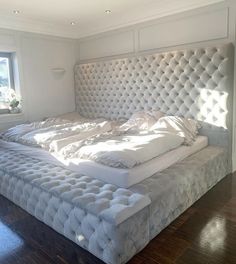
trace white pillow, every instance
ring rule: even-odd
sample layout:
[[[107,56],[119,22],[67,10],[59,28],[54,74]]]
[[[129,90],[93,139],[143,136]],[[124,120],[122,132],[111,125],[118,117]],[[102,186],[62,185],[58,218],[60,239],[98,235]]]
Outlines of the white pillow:
[[[69,112],[71,113],[67,113],[59,116],[57,118],[70,121],[75,122],[83,121],[87,119],[86,118],[82,116],[77,112]]]
[[[153,111],[148,111],[148,113],[150,113],[156,120],[157,121],[162,117],[166,116],[165,115],[163,112],[156,110],[151,110]]]
[[[164,116],[164,114],[162,112],[158,111],[139,111],[141,112],[137,112],[132,115],[129,120],[122,125],[119,130],[124,131],[131,131],[138,132],[144,130],[149,130],[156,122],[160,117]]]
[[[198,133],[198,128],[199,130],[200,126],[198,122],[194,120],[176,116],[166,116],[161,118],[149,129],[151,130],[164,131],[168,131],[179,135],[184,138],[184,143],[187,145],[192,145],[195,140]]]

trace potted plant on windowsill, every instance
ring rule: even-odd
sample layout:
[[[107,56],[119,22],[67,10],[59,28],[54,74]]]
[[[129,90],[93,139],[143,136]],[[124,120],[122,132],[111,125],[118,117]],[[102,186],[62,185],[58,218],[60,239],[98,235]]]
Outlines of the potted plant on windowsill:
[[[10,102],[9,107],[10,113],[20,113],[21,111],[21,109],[19,107],[20,101],[16,99],[14,99]]]
[[[10,113],[15,114],[19,113],[21,112],[20,99],[17,95],[15,91],[16,90],[10,89],[9,89],[8,93],[9,109]]]

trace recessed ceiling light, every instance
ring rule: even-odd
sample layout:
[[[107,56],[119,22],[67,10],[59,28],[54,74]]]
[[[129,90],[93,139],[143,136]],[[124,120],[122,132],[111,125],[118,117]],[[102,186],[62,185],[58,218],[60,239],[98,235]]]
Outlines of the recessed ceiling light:
[[[77,23],[73,21],[69,24],[71,24],[73,26]]]
[[[106,15],[107,14],[110,14],[111,12],[111,10],[105,10]]]
[[[21,12],[18,10],[13,10],[13,13],[17,15],[18,14]]]

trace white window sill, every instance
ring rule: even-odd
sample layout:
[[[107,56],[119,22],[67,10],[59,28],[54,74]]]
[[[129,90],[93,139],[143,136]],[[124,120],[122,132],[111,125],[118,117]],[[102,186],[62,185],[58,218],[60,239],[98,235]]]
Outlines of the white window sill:
[[[0,123],[4,123],[17,122],[24,121],[25,118],[24,113],[17,113],[15,114],[11,113],[7,113],[5,114],[0,114]]]

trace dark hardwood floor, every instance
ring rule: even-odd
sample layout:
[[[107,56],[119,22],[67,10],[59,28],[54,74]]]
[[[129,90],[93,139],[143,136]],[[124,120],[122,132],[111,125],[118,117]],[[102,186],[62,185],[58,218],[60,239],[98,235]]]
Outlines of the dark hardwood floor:
[[[196,203],[164,230],[141,252],[132,259],[128,264],[169,264],[173,263],[184,264],[236,264],[236,174],[228,176],[219,183]],[[0,264],[72,264],[76,263],[83,264],[98,264],[102,262],[37,220],[0,195]]]

